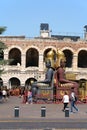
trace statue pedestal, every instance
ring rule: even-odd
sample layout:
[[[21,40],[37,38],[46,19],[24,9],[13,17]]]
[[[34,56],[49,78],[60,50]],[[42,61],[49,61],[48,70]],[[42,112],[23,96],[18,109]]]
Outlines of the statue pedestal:
[[[53,88],[48,86],[49,85],[45,86],[42,86],[38,88],[37,99],[46,100],[53,100]]]

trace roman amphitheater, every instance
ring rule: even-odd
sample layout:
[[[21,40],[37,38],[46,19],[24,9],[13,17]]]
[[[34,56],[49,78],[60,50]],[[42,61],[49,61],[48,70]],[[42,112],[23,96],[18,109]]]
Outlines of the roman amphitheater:
[[[87,38],[86,36],[87,30],[85,30],[84,37],[83,39],[78,36],[74,36],[54,35],[50,35],[49,26],[46,25],[48,24],[43,24],[40,29],[40,36],[32,38],[27,38],[24,36],[0,36],[0,41],[1,41],[6,44],[7,48],[5,49],[3,53],[0,57],[1,59],[3,58],[7,60],[10,59],[14,59],[12,62],[6,65],[1,66],[1,69],[4,69],[4,73],[1,75],[0,80],[0,84],[6,86],[9,88],[23,86],[29,86],[32,80],[34,80],[39,81],[44,79],[45,73],[45,57],[47,53],[51,50],[54,50],[55,53],[58,49],[59,50],[63,51],[66,57],[66,73],[67,79],[73,80],[79,83],[79,95],[83,98],[85,98],[87,95]],[[84,27],[87,29],[87,26]]]

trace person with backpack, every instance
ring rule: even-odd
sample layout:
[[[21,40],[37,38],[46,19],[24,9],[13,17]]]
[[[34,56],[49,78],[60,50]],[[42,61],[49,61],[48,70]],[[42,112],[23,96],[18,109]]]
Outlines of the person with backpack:
[[[72,91],[70,95],[71,108],[71,113],[75,112],[73,111],[73,107],[78,113],[79,110],[76,105],[77,99],[76,95],[74,91],[74,88],[72,88]]]

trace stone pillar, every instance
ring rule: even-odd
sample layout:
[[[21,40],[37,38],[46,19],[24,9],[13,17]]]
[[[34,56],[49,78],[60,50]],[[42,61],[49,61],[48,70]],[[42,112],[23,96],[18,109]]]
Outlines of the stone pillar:
[[[21,87],[25,87],[25,82],[22,81],[20,85]]]
[[[75,70],[76,72],[77,68],[77,65],[78,61],[77,57],[78,58],[76,53],[73,54],[73,59],[72,66],[73,72]]]
[[[3,86],[6,86],[8,90],[9,86],[9,83],[7,81],[3,81]]]
[[[24,68],[25,68],[26,64],[26,58],[25,53],[22,53],[21,60],[21,67]]]
[[[8,53],[5,49],[4,54],[4,59],[7,60],[8,60]]]
[[[39,68],[41,72],[42,70],[43,72],[44,68],[43,55],[41,54],[39,54]]]

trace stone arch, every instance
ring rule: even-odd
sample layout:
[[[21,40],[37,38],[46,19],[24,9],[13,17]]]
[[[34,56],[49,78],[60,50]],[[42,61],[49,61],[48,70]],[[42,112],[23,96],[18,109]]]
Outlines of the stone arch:
[[[26,54],[27,50],[28,50],[32,48],[36,49],[39,53],[40,51],[40,49],[36,46],[27,46],[24,51]]]
[[[39,66],[39,53],[37,49],[33,48],[29,48],[26,52],[26,67],[29,67],[31,66],[34,67],[32,66],[37,67]]]
[[[87,50],[83,50],[81,49],[78,54],[78,67],[83,68],[87,68]]]
[[[9,64],[12,65],[16,65],[20,64],[21,66],[21,52],[18,48],[14,47],[15,48],[10,49],[8,57],[11,61]]]
[[[16,88],[20,86],[21,84],[19,79],[15,77],[13,77],[9,79],[9,84],[10,88]]]
[[[36,79],[35,79],[31,77],[32,78],[28,78],[25,82],[25,86],[31,86],[32,83],[36,81]]]
[[[23,49],[22,51],[22,48],[19,46],[14,45],[5,50],[8,51],[8,54],[10,50],[14,48],[16,48],[20,50],[22,54]]]
[[[42,52],[44,56],[44,52],[48,49],[53,49],[56,53],[57,50],[58,49],[52,46],[48,46],[44,48]]]
[[[73,53],[76,52],[72,49],[74,48],[69,47],[65,47],[61,49],[62,51],[65,50],[69,50]]]
[[[87,48],[81,47],[83,48],[79,48],[77,51],[77,55],[80,51],[84,50],[87,51]]]

